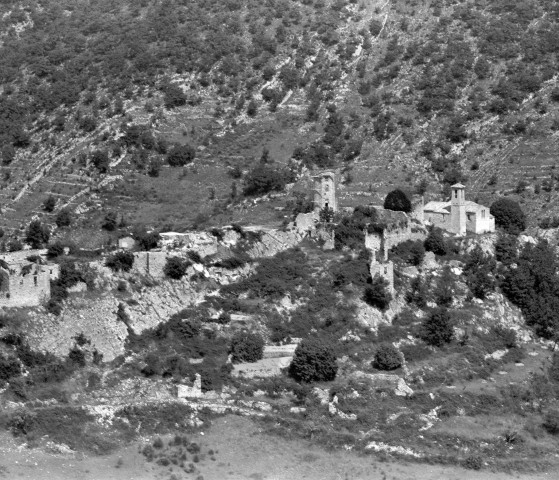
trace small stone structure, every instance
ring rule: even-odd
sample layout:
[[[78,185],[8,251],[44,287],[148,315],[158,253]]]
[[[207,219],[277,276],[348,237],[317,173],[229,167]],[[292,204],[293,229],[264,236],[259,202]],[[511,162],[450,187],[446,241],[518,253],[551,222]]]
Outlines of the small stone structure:
[[[50,299],[50,281],[59,278],[59,265],[47,262],[43,258],[45,251],[26,250],[3,255],[0,259],[0,307],[28,307],[37,306]],[[32,257],[35,260],[27,260]]]
[[[313,176],[314,184],[314,206],[315,210],[331,209],[335,212],[338,210],[336,194],[336,182],[335,173],[331,171],[324,171],[317,175]]]
[[[132,237],[128,236],[127,237],[123,237],[118,239],[118,247],[121,249],[128,250],[133,249],[135,245],[135,241]]]
[[[207,256],[216,254],[218,250],[218,245],[217,238],[210,233],[204,232],[191,231],[183,233],[171,232],[165,232],[160,234],[161,240],[161,247],[165,250],[191,250],[195,251],[203,258]]]
[[[490,213],[489,208],[471,201],[465,201],[465,186],[460,184],[456,184],[451,187],[451,200],[446,202],[434,201],[428,202],[424,208],[424,212],[425,222],[445,230],[459,236],[464,236],[468,232],[479,234],[493,232],[495,231],[495,219]]]

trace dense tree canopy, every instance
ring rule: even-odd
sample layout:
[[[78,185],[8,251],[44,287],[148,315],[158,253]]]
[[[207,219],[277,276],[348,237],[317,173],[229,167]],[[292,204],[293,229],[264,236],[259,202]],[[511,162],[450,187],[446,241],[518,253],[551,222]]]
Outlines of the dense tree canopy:
[[[519,204],[513,200],[506,198],[501,198],[493,203],[490,208],[490,212],[495,218],[496,226],[500,227],[506,232],[512,234],[518,234],[526,228],[526,217]]]
[[[399,189],[396,189],[390,192],[389,192],[385,199],[384,204],[384,208],[389,210],[400,211],[408,213],[412,211],[412,205],[410,200],[405,192]]]
[[[338,369],[335,356],[330,345],[325,344],[321,340],[313,338],[309,338],[303,340],[297,347],[291,364],[289,368],[289,373],[295,380],[304,382],[321,381],[329,381],[334,380]]]

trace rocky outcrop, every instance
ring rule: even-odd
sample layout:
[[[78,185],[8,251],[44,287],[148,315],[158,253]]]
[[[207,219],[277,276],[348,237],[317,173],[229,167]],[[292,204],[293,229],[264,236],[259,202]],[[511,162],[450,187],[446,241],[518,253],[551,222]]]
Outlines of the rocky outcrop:
[[[360,371],[356,371],[351,375],[355,378],[361,380],[366,380],[369,384],[371,388],[378,389],[388,390],[398,396],[411,396],[414,392],[406,383],[403,378],[399,377],[398,375],[388,374],[370,374]]]
[[[263,233],[260,240],[254,243],[247,253],[252,258],[260,258],[273,256],[280,252],[288,249],[297,246],[303,238],[302,235],[294,231],[289,231],[271,230]]]

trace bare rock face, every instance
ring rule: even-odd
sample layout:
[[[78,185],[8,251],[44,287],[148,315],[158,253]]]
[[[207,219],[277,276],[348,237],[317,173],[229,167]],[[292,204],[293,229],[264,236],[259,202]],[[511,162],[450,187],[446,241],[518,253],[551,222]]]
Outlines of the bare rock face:
[[[263,233],[260,242],[256,242],[248,252],[249,256],[253,258],[271,257],[280,252],[296,246],[300,243],[302,236],[294,231],[286,231],[274,230]]]
[[[406,305],[405,298],[398,296],[391,301],[386,311],[382,312],[376,308],[373,307],[361,300],[356,300],[357,312],[357,321],[364,326],[374,330],[378,329],[379,325],[384,324],[390,324],[395,316],[401,312]]]
[[[497,293],[491,293],[483,304],[483,314],[482,321],[486,326],[498,325],[515,330],[518,340],[523,342],[530,341],[533,336],[532,331],[526,327],[524,318],[520,310],[506,299],[503,294]]]
[[[388,374],[368,374],[364,372],[356,371],[358,372],[354,372],[353,376],[359,379],[363,379],[367,380],[372,388],[377,389],[384,389],[392,391],[396,396],[411,396],[414,392],[406,383],[403,378],[399,377],[398,375]]]
[[[433,252],[426,252],[424,259],[421,266],[422,270],[431,270],[438,269],[439,265]]]
[[[464,253],[468,253],[472,252],[475,248],[479,246],[485,254],[495,255],[495,250],[494,246],[498,237],[498,233],[487,233],[489,234],[477,235],[470,237],[465,238],[461,241],[460,246],[460,250]]]

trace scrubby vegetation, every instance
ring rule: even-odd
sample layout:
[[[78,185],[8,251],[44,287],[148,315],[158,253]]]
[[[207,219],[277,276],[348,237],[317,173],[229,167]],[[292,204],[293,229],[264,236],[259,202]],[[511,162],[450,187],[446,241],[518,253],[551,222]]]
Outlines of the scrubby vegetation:
[[[336,359],[332,352],[332,348],[328,345],[317,339],[310,338],[304,340],[298,345],[289,370],[290,375],[296,380],[304,382],[321,381],[330,381],[335,378],[338,368],[336,363]]]

